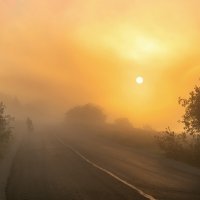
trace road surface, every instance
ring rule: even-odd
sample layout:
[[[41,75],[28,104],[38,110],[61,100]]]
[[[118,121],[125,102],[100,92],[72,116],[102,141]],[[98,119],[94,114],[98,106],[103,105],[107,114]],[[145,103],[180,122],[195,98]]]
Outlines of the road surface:
[[[200,200],[200,170],[188,166],[180,163],[168,160],[140,150],[135,150],[116,144],[113,142],[85,136],[81,137],[64,137],[60,135],[57,137],[51,134],[43,133],[38,134],[34,133],[26,136],[19,149],[15,158],[8,183],[6,192],[8,200],[130,200],[158,199],[163,200]]]

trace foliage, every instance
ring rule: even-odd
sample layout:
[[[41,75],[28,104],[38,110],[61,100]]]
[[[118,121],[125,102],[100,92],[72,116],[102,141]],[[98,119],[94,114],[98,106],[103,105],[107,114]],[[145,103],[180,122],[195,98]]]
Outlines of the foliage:
[[[159,146],[165,153],[168,157],[172,157],[176,159],[180,158],[181,155],[185,148],[187,144],[186,138],[186,134],[185,133],[179,134],[177,134],[168,127],[160,136],[156,136],[156,139]]]
[[[183,98],[179,98],[179,104],[185,108],[185,112],[180,121],[183,125],[184,129],[182,133],[178,134],[168,128],[159,136],[156,137],[157,142],[160,148],[164,151],[167,156],[177,159],[180,159],[191,163],[200,165],[200,87],[196,86],[195,87],[193,91],[189,93],[189,98],[187,99]]]
[[[79,106],[75,107],[69,110],[66,114],[66,121],[68,124],[69,125],[75,126],[93,127],[103,125],[106,123],[106,116],[103,112],[101,108],[95,105],[91,104],[85,104],[87,105]]]
[[[5,114],[5,106],[1,101],[0,106],[0,143],[7,142],[9,139],[11,135],[12,129],[11,125],[10,127],[10,122],[14,119],[9,115]]]
[[[191,135],[200,134],[200,87],[196,86],[192,92],[191,91],[188,99],[179,98],[179,104],[182,105],[185,109],[185,113],[182,118],[181,122],[184,124],[184,128],[185,132]]]

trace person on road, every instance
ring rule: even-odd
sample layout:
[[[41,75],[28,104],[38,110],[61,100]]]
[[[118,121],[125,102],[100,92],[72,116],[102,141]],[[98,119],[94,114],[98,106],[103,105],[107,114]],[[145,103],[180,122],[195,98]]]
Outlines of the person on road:
[[[34,129],[33,123],[31,119],[28,117],[26,121],[27,129],[29,132],[32,132]]]

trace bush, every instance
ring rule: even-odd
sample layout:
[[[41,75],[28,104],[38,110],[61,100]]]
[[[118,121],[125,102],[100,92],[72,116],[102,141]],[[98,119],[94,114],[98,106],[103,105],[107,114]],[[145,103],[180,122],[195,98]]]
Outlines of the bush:
[[[156,136],[156,139],[159,146],[165,153],[167,157],[173,157],[175,159],[179,159],[183,156],[182,154],[184,150],[186,147],[187,142],[186,141],[186,135],[184,133],[180,134],[177,134],[168,127],[160,136]]]

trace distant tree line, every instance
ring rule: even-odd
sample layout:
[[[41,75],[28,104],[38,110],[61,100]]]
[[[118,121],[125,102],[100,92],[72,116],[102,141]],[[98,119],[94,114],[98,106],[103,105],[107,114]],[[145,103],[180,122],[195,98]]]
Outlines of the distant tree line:
[[[107,117],[102,108],[94,104],[89,104],[77,106],[68,110],[66,113],[65,118],[65,122],[69,131],[71,130],[72,133],[77,133],[97,135],[101,136],[101,138],[109,139],[117,141],[117,142],[132,146],[140,144],[148,141],[152,135],[151,141],[152,140],[153,142],[153,135],[155,134],[149,134],[151,131],[151,133],[154,131],[151,129],[139,129],[135,128],[128,118],[119,118],[113,121],[114,122],[109,122],[107,121]]]
[[[133,128],[133,126],[129,119],[125,118],[120,118],[115,120],[114,123],[108,123],[106,113],[105,115],[102,109],[102,108],[94,104],[90,104],[89,102],[89,104],[78,106],[75,107],[70,109],[66,114],[65,116],[65,120],[68,125],[75,129],[81,129],[81,131],[87,129],[93,130],[94,129],[99,129],[101,130],[105,128],[105,127],[108,128],[108,126],[115,126],[118,131],[123,129],[125,131],[132,130]]]
[[[169,128],[166,129],[161,135],[156,137],[157,142],[159,146],[164,152],[167,156],[175,159],[185,161],[190,163],[196,165],[200,166],[200,87],[196,85],[189,95],[189,98],[185,99],[186,98],[179,98],[178,102],[181,106],[185,108],[185,112],[182,118],[179,122],[183,124],[183,130],[182,132],[178,134],[173,131]]]

